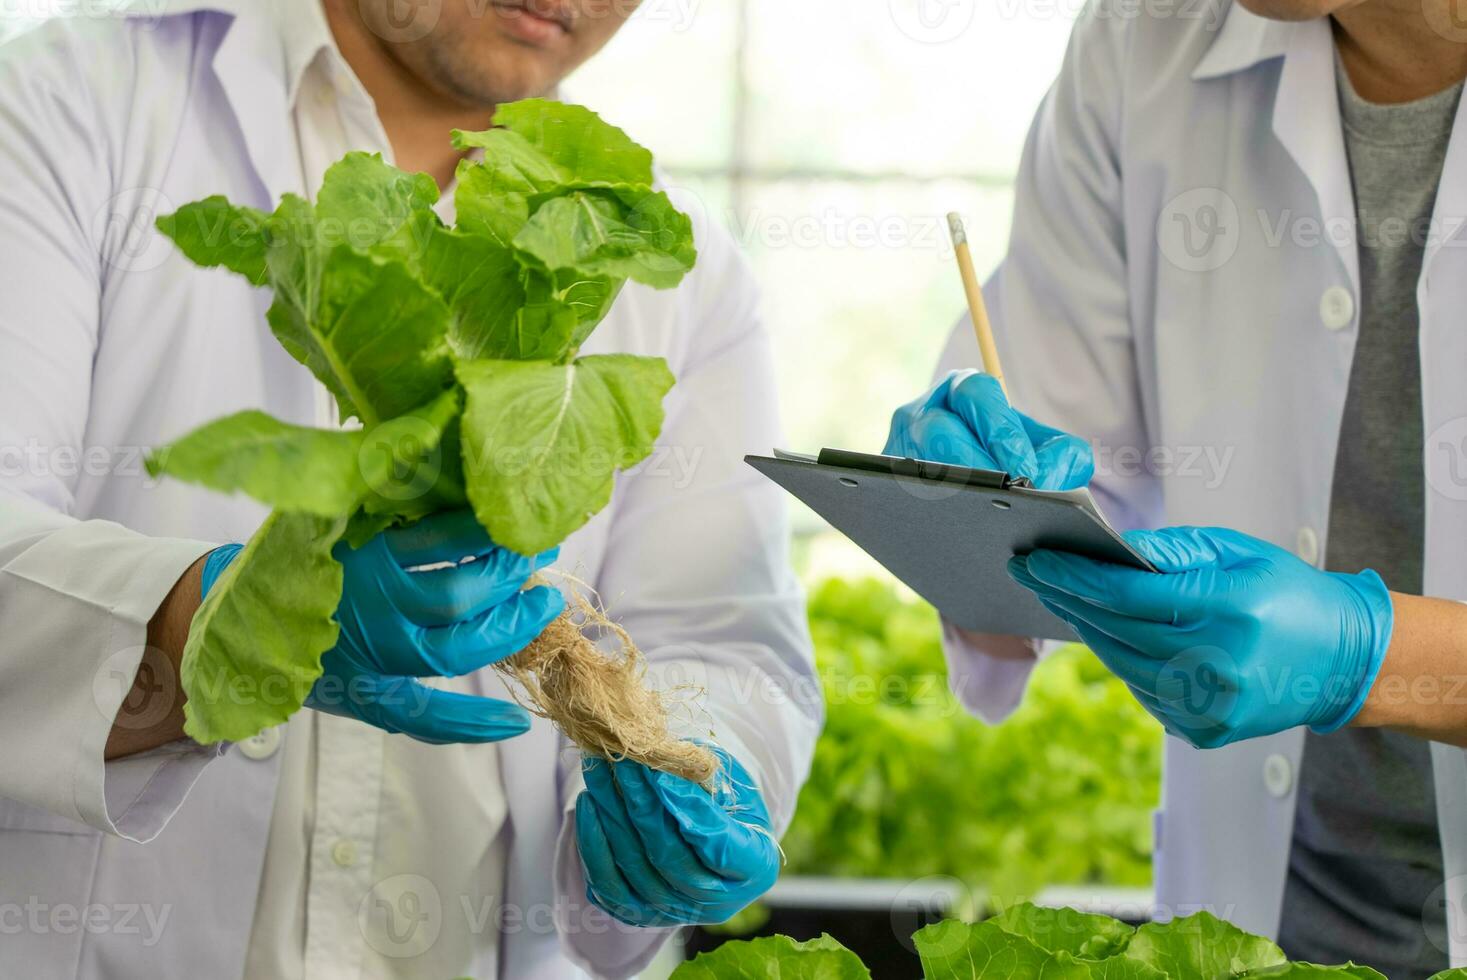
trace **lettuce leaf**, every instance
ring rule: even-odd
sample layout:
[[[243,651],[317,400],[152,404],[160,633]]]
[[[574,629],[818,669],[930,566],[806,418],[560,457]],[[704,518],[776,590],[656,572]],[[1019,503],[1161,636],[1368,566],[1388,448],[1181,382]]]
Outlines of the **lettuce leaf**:
[[[572,337],[572,345],[578,347],[609,311],[624,284],[624,280],[608,276],[595,276],[576,270],[564,270],[555,274],[554,279],[556,293],[563,304],[575,312],[578,324]]]
[[[275,512],[257,530],[238,557],[226,568],[193,619],[183,655],[180,680],[187,695],[185,733],[199,743],[245,739],[286,720],[299,709],[321,671],[320,656],[335,644],[339,629],[333,617],[342,591],[342,568],[330,553],[345,527],[346,519]]]
[[[1127,958],[1145,963],[1171,976],[1222,980],[1243,975],[1252,971],[1286,964],[1287,960],[1280,948],[1269,940],[1250,934],[1204,911],[1165,923],[1149,923],[1136,930],[1123,955]]]
[[[623,200],[602,193],[583,191],[552,199],[539,208],[513,240],[515,247],[553,272],[569,269],[581,269],[595,275],[629,279],[662,289],[677,284],[695,260],[690,219],[674,208],[665,194],[648,190],[630,208]]]
[[[594,326],[604,314],[625,278],[661,289],[676,285],[696,261],[691,220],[674,207],[665,193],[655,190],[651,154],[586,108],[534,99],[502,106],[493,118],[496,128],[478,133],[455,131],[452,138],[459,149],[483,149],[483,161],[465,160],[458,169],[455,202],[459,227],[517,252],[528,267],[548,273],[557,299],[583,311],[580,321]]]
[[[420,517],[446,506],[461,506],[464,502],[457,430],[462,407],[462,392],[456,387],[442,393],[427,404],[382,423],[363,434],[357,463],[367,493],[359,502],[368,513]]]
[[[856,955],[827,934],[815,939],[800,943],[784,936],[765,937],[748,941],[727,943],[678,966],[671,975],[670,980],[733,980],[741,977],[756,980],[871,980],[871,975]]]
[[[389,239],[417,215],[430,214],[440,195],[435,181],[427,174],[408,174],[385,163],[379,153],[352,152],[326,170],[315,204],[315,216],[327,239],[347,241],[362,249]]]
[[[349,514],[360,505],[384,513],[398,513],[397,503],[421,498],[438,483],[442,462],[439,447],[445,433],[456,421],[461,407],[458,389],[449,389],[425,405],[366,430],[325,430],[288,424],[253,409],[213,421],[149,456],[145,464],[151,476],[165,475],[225,492],[242,492],[277,510],[331,517]]]
[[[524,270],[515,254],[486,237],[445,229],[433,234],[424,263],[424,277],[447,303],[454,317],[447,338],[455,357],[462,359],[499,358],[554,358],[564,349],[566,337],[548,339],[522,328],[520,314],[527,301]]]
[[[1049,951],[1027,938],[1005,931],[992,921],[970,924],[954,920],[948,920],[923,928],[914,934],[913,941],[921,960],[926,980],[976,980],[983,977],[1018,978],[1043,978],[1047,980],[1090,980],[1090,967],[1066,951]]]
[[[175,213],[158,217],[156,224],[160,231],[175,242],[186,257],[196,264],[205,267],[223,267],[243,276],[255,285],[263,285],[267,282],[266,255],[268,247],[265,228],[268,216],[253,208],[233,205],[223,196],[216,195],[184,206]]]
[[[458,375],[468,395],[462,428],[467,494],[481,523],[497,543],[523,554],[535,554],[562,541],[610,501],[615,471],[632,466],[649,455],[663,419],[662,399],[674,381],[663,359],[619,354],[584,357],[568,365],[531,361],[471,361],[458,364]]]
[[[521,138],[559,168],[567,182],[586,186],[649,185],[653,182],[653,156],[620,129],[604,122],[596,113],[582,106],[539,99],[529,99],[499,107],[494,118],[494,125]]]
[[[1248,972],[1245,976],[1249,978],[1269,978],[1273,980],[1343,980],[1347,978],[1357,978],[1357,980],[1388,980],[1383,974],[1371,968],[1352,963],[1335,966],[1329,966],[1300,962],[1293,962],[1277,966]],[[1450,974],[1467,975],[1467,971],[1459,970],[1436,975],[1432,980],[1446,977]]]
[[[455,199],[456,223],[458,229],[485,236],[507,249],[532,213],[532,200],[541,196],[550,197],[565,187],[568,179],[564,172],[522,137],[504,130],[491,130],[480,133],[453,132],[453,139],[456,149],[485,149],[482,161],[465,160],[457,167]]]
[[[310,242],[311,230],[295,229],[288,244],[273,246],[266,260],[276,297],[266,317],[278,340],[292,356],[306,365],[337,399],[342,420],[355,416],[368,426],[415,408],[452,384],[452,368],[447,341],[450,313],[442,298],[400,263],[365,254],[344,242],[324,252]],[[305,201],[288,198],[271,221],[273,227],[279,217],[292,224],[310,221]]]
[[[1091,959],[1104,959],[1122,952],[1135,930],[1124,923],[1106,916],[1087,913],[1068,908],[1051,908],[1026,903],[1009,907],[990,921],[1006,932],[1030,939],[1045,950],[1066,951],[1076,956]]]
[[[319,378],[337,399],[343,420],[354,415],[370,426],[421,405],[453,382],[446,336],[451,316],[442,299],[399,260],[366,251],[398,235],[413,216],[430,210],[438,195],[430,177],[407,175],[383,163],[379,156],[353,152],[328,170],[315,207],[295,195],[286,195],[272,215],[230,205],[222,198],[210,198],[157,220],[160,230],[174,239],[190,259],[204,266],[223,266],[274,289],[274,301],[266,317],[281,344]]]
[[[330,431],[287,424],[259,411],[248,410],[210,422],[177,442],[149,456],[146,466],[152,476],[163,474],[225,492],[242,492],[274,508],[329,517],[349,513],[359,504],[368,489],[358,466],[364,438],[363,431]]]
[[[1097,961],[1087,961],[1092,980],[1166,980],[1167,975],[1158,970],[1139,961],[1119,956],[1113,956]]]

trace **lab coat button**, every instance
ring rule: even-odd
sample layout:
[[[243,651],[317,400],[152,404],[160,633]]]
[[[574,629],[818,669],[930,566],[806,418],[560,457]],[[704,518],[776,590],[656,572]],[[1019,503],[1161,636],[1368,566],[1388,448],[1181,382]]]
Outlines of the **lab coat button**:
[[[334,863],[341,868],[351,868],[356,862],[357,854],[354,842],[348,839],[339,839],[333,846],[331,850],[331,856]]]
[[[1354,298],[1349,290],[1340,286],[1332,286],[1323,293],[1320,303],[1320,315],[1323,323],[1329,330],[1340,330],[1346,328],[1353,322],[1355,311]]]
[[[1289,794],[1293,786],[1292,765],[1286,757],[1280,754],[1271,754],[1265,759],[1263,769],[1263,779],[1266,790],[1273,798],[1284,798]]]
[[[1296,541],[1296,553],[1299,558],[1307,563],[1312,565],[1318,563],[1320,550],[1318,535],[1312,528],[1306,526],[1299,529]]]
[[[264,730],[256,735],[237,743],[241,752],[246,758],[256,761],[263,761],[273,756],[278,749],[282,739],[279,727]]]

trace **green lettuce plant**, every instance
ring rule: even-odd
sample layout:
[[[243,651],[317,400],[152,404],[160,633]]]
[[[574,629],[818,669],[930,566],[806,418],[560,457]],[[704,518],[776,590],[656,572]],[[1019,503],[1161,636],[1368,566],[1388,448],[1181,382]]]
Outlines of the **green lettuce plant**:
[[[157,225],[196,265],[225,268],[274,293],[266,318],[275,338],[334,395],[344,429],[316,429],[248,410],[211,422],[151,456],[148,470],[222,491],[245,493],[273,510],[215,586],[195,618],[182,662],[188,735],[200,742],[244,739],[293,715],[321,672],[320,656],[335,643],[342,572],[331,551],[342,540],[356,547],[383,529],[449,507],[470,506],[496,543],[527,555],[559,543],[609,502],[616,472],[647,457],[663,421],[662,401],[674,380],[662,358],[615,354],[583,355],[579,351],[628,280],[661,289],[677,285],[696,261],[691,222],[653,185],[652,154],[583,107],[530,99],[500,107],[488,132],[452,134],[455,145],[468,154],[457,170],[454,225],[445,225],[434,213],[438,189],[429,176],[398,171],[373,154],[351,153],[329,169],[313,203],[288,194],[270,214],[213,196],[160,218]]]
[[[1205,912],[1135,928],[1111,918],[1067,909],[1025,905],[1013,906],[997,917],[976,923],[948,920],[923,928],[912,936],[926,980],[1249,980],[1269,978],[1386,980],[1377,970],[1354,964],[1329,966],[1289,961],[1276,943],[1245,932]],[[671,980],[744,980],[748,978],[819,978],[823,980],[869,980],[870,974],[856,956],[828,935],[802,944],[782,936],[729,942],[676,968]],[[1431,980],[1467,980],[1467,970],[1455,969],[1436,974]]]
[[[936,874],[958,878],[975,897],[1011,902],[1052,884],[1149,885],[1151,878],[1151,816],[1159,798],[1163,736],[1160,728],[1089,651],[1075,644],[1051,655],[1036,669],[1020,709],[1001,725],[989,725],[971,715],[949,689],[937,615],[931,607],[881,581],[829,579],[813,586],[808,611],[828,717],[791,827],[781,842],[790,860],[786,873],[912,879]]]

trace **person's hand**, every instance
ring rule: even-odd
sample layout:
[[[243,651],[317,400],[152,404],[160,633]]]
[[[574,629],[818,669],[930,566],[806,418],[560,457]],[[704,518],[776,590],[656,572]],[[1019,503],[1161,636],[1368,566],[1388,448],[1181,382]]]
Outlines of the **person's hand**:
[[[1084,440],[1038,422],[1012,409],[995,377],[975,371],[953,371],[922,397],[895,410],[885,454],[1006,472],[1012,477],[1026,477],[1040,490],[1073,490],[1087,485],[1094,472],[1092,449]]]
[[[768,890],[778,877],[779,850],[771,834],[768,810],[746,769],[724,751],[713,747],[720,763],[715,794],[689,781],[630,761],[611,762],[588,756],[582,761],[586,788],[576,800],[576,837],[586,874],[588,900],[624,924],[647,927],[724,922]]]
[[[356,550],[340,542],[332,552],[344,567],[344,589],[335,617],[340,626],[337,644],[322,657],[323,672],[306,699],[306,706],[335,715],[355,718],[385,731],[436,744],[491,742],[525,733],[531,724],[527,711],[512,702],[429,688],[418,677],[459,677],[522,651],[564,609],[564,597],[549,585],[521,591],[531,573],[555,560],[555,550],[528,559],[495,545],[467,509],[432,515],[409,527],[384,531]],[[201,588],[205,596],[233,555],[217,557],[227,549],[218,549],[206,560]],[[408,570],[448,562],[441,568]]]
[[[1231,530],[1182,527],[1126,533],[1126,540],[1161,571],[1155,574],[1044,549],[1009,561],[1010,575],[1034,592],[1047,608],[1067,621],[1167,731],[1198,747],[1211,748],[1304,725],[1322,734],[1349,724],[1363,705],[1390,644],[1394,605],[1385,585],[1374,571],[1346,574],[1321,571],[1279,547]]]

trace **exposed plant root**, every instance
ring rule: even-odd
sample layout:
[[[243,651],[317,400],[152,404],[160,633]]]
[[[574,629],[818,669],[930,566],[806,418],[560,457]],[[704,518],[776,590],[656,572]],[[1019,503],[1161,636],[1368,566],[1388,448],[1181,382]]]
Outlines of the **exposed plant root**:
[[[630,759],[711,788],[719,767],[716,755],[705,746],[676,737],[669,729],[668,696],[644,686],[645,660],[625,630],[607,618],[601,608],[578,591],[573,594],[568,607],[529,647],[494,667],[519,685],[509,685],[514,696],[526,709],[553,722],[570,740],[588,753],[610,760]],[[587,637],[587,631],[608,633],[616,640],[614,653],[606,653]]]

